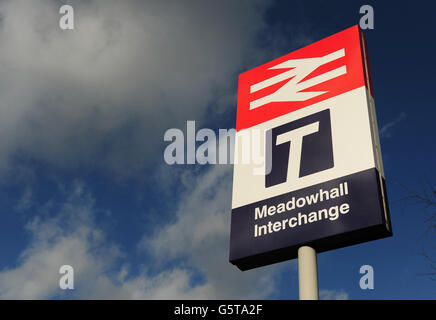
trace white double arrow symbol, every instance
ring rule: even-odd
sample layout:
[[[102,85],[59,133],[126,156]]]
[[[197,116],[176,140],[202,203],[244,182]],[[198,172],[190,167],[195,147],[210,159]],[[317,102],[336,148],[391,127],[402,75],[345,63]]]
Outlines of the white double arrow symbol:
[[[302,80],[320,66],[345,56],[345,49],[339,50],[321,57],[298,59],[291,59],[270,68],[268,69],[291,69],[254,85],[250,86],[250,94],[258,91],[287,79],[291,79],[273,93],[258,99],[250,102],[250,110],[254,109],[268,103],[273,102],[300,101],[304,101],[312,98],[327,92],[328,91],[300,92],[303,90],[347,73],[345,65],[304,81],[300,82]]]

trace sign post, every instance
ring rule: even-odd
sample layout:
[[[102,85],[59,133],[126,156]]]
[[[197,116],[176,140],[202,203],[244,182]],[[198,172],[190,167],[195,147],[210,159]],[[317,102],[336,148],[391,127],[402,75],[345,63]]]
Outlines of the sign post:
[[[318,284],[317,263],[316,251],[311,247],[307,246],[303,246],[298,249],[298,264],[299,286],[299,296],[300,300],[318,300],[319,298]]]
[[[391,236],[392,233],[373,95],[364,36],[356,25],[243,73],[239,75],[235,146],[229,261],[243,271],[299,257],[300,299],[318,299],[318,287],[316,254],[323,252]]]

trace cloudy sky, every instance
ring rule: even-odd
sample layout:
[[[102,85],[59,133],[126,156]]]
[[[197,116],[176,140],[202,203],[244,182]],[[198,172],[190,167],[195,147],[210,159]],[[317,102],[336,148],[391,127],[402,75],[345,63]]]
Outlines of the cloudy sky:
[[[358,23],[360,5],[373,4],[375,14],[375,29],[366,31],[394,234],[391,238],[318,254],[320,297],[327,299],[431,299],[436,297],[435,282],[423,274],[432,270],[429,261],[421,254],[435,239],[428,234],[423,207],[401,201],[409,189],[420,190],[424,180],[435,181],[434,85],[435,43],[429,41],[433,8],[425,8],[425,4],[404,8],[398,1],[395,6],[379,3],[350,1],[345,5],[338,1],[284,1],[262,0],[218,1],[0,0],[0,255],[0,298],[61,299],[79,298],[120,299],[269,299],[298,299],[296,260],[243,272],[228,262],[232,178],[232,165],[167,165],[164,160],[164,132],[171,127],[185,130],[186,121],[195,119],[197,128],[235,128],[237,74]],[[59,267],[66,264],[74,266],[75,290],[59,289]],[[72,4],[75,16],[75,30],[61,30],[59,9],[62,4]],[[366,264],[372,265],[375,272],[375,290],[361,290],[359,268]]]

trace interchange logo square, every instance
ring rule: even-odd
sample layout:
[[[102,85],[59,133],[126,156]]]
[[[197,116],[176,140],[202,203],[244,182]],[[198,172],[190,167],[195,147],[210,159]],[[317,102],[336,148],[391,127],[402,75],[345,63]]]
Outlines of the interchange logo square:
[[[269,187],[285,182],[289,179],[297,180],[302,177],[334,167],[334,162],[331,129],[330,108],[279,126],[271,129],[271,139],[266,142],[272,144],[271,148],[270,159],[266,157],[267,167],[271,166],[271,170],[269,174],[265,175],[265,187]]]

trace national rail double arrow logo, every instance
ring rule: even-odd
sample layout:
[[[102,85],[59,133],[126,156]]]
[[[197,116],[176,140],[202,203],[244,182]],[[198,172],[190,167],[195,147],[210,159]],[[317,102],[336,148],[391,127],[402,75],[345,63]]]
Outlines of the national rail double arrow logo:
[[[346,74],[347,70],[346,66],[344,65],[334,69],[313,77],[309,77],[316,69],[333,61],[345,56],[345,48],[336,51],[321,57],[297,59],[291,59],[269,68],[270,70],[281,69],[289,69],[289,70],[250,86],[250,94],[251,94],[280,83],[284,84],[273,92],[250,102],[250,110],[254,109],[271,102],[301,101],[305,101],[325,93],[328,91],[303,91],[319,84],[337,77]]]

